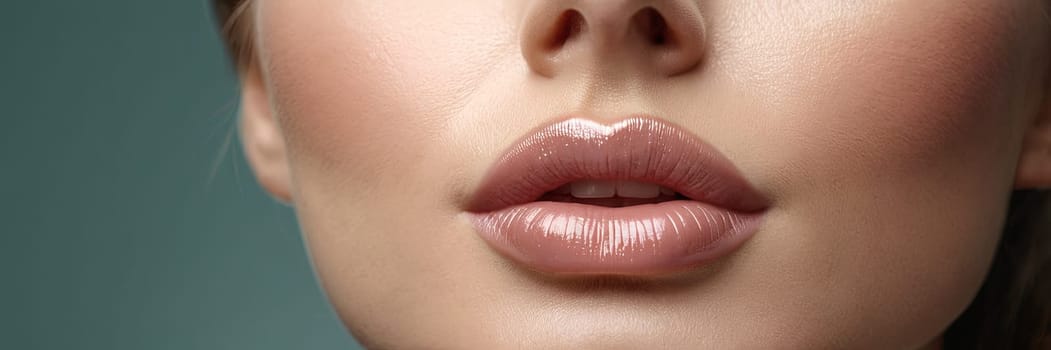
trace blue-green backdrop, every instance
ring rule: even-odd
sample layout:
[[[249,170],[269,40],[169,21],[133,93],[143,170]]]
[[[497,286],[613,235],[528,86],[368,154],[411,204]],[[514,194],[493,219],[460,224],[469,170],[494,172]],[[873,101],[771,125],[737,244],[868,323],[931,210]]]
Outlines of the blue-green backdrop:
[[[213,24],[207,0],[5,1],[0,7],[0,101],[3,105],[0,134],[0,213],[3,277],[0,287],[0,349],[357,349],[326,302],[312,274],[292,210],[275,202],[261,192],[247,168],[235,134],[237,86]]]

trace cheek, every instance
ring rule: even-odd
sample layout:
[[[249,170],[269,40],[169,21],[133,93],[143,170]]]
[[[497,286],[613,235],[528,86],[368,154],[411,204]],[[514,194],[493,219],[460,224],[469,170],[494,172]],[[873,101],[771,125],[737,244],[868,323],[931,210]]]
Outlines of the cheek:
[[[783,88],[770,95],[772,121],[781,127],[776,138],[786,145],[787,167],[813,173],[807,175],[826,180],[830,191],[835,191],[836,182],[879,180],[869,190],[894,192],[897,181],[920,182],[931,192],[970,180],[980,187],[965,187],[978,192],[1006,192],[1010,185],[1005,182],[1013,168],[1012,155],[1015,150],[1022,119],[1010,108],[1008,96],[1018,93],[1004,77],[1010,77],[1010,47],[989,45],[1005,42],[1006,25],[952,18],[942,19],[945,23],[909,17],[907,12],[896,18],[877,17],[859,28],[868,28],[810,49],[807,54],[817,59],[799,59],[800,64],[786,67],[786,76],[795,78],[783,82]],[[807,179],[803,174],[793,174],[794,179]]]
[[[364,1],[314,0],[309,7],[298,1],[260,1],[260,48],[272,102],[290,153],[297,213],[319,278],[347,324],[366,328],[414,324],[445,304],[419,302],[408,310],[402,310],[422,294],[437,300],[456,300],[455,289],[432,287],[447,284],[449,275],[474,275],[470,268],[490,259],[474,240],[439,239],[463,230],[452,217],[448,188],[454,186],[466,157],[461,153],[450,151],[461,110],[488,75],[488,70],[507,66],[501,62],[517,58],[507,46],[514,44],[499,1]],[[421,325],[412,331],[422,338],[429,328]],[[389,330],[359,329],[356,333],[382,333]],[[449,332],[437,336],[453,337]]]
[[[977,9],[965,3],[951,2],[932,9],[916,10],[915,6],[881,7],[878,13],[862,13],[841,23],[826,23],[820,30],[839,35],[818,35],[818,28],[796,32],[815,34],[815,39],[796,38],[795,43],[815,43],[806,49],[787,50],[800,56],[785,59],[783,80],[772,84],[761,99],[774,137],[768,138],[781,149],[772,173],[782,173],[782,180],[797,183],[786,187],[793,191],[818,185],[827,195],[844,195],[846,190],[904,195],[901,205],[967,205],[965,198],[1001,199],[1008,191],[1024,119],[1012,103],[1011,96],[1025,95],[1021,85],[1010,79],[1018,66],[1017,48],[1011,46],[1011,12],[1015,7]],[[933,19],[922,13],[941,13]]]
[[[787,18],[813,18],[821,21],[783,21],[765,30],[757,24],[770,18],[742,19],[734,36],[746,40],[717,42],[726,53],[716,60],[724,73],[741,78],[733,85],[765,128],[751,132],[758,150],[746,163],[788,206],[790,197],[821,194],[840,196],[859,191],[873,195],[901,193],[914,205],[937,203],[955,205],[950,198],[988,198],[992,192],[998,200],[1008,191],[1024,119],[1011,97],[1025,95],[1025,87],[1015,79],[1021,63],[1014,25],[1020,5],[980,6],[969,2],[951,1],[912,2],[888,1],[880,5],[862,4],[827,10],[811,4],[785,9]],[[810,11],[831,11],[817,16]],[[754,8],[746,13],[762,13]]]
[[[858,173],[902,167],[916,170],[918,163],[927,165],[977,151],[982,154],[970,154],[972,159],[992,152],[1002,156],[1016,138],[1022,120],[1012,110],[1007,97],[1021,94],[1008,78],[1019,68],[1018,48],[1011,45],[1011,37],[1019,36],[1011,24],[1020,20],[1015,15],[1021,6],[1004,4],[980,6],[972,3],[985,1],[932,1],[919,4],[909,1],[885,1],[880,4],[857,4],[825,9],[816,4],[780,8],[785,19],[764,17],[742,18],[718,49],[726,52],[716,63],[728,74],[738,78],[737,91],[752,101],[765,124],[777,126],[762,131],[777,134],[769,139],[790,147],[800,162],[830,161],[839,168],[851,165],[840,162],[844,159],[858,159]],[[758,9],[748,9],[745,14],[765,13]]]
[[[776,196],[776,204],[763,236],[755,238],[758,254],[796,269],[784,283],[802,286],[799,294],[853,308],[860,316],[850,330],[875,330],[870,334],[934,334],[964,308],[979,285],[994,251],[1011,184],[1023,118],[1008,97],[1025,94],[1013,78],[1019,49],[1011,44],[1013,14],[1019,6],[1003,4],[981,7],[967,2],[929,1],[851,8],[848,16],[819,16],[829,21],[784,23],[777,35],[747,35],[744,42],[723,43],[731,54],[720,65],[741,78],[737,88],[751,101],[766,128],[755,132],[756,148],[763,156],[747,163],[761,168],[758,181]],[[900,333],[886,331],[902,325],[926,325],[923,331],[899,329]],[[772,56],[753,55],[749,52],[778,53]],[[880,305],[862,300],[882,300]]]
[[[499,2],[481,1],[414,1],[386,2],[319,0],[317,6],[303,6],[293,1],[261,2],[260,15],[260,44],[273,104],[296,163],[307,162],[327,168],[324,173],[350,176],[343,183],[355,183],[362,190],[379,187],[393,175],[403,174],[450,158],[439,146],[448,139],[450,123],[483,77],[511,52],[505,48],[515,42],[503,19]],[[442,18],[460,18],[453,22]]]

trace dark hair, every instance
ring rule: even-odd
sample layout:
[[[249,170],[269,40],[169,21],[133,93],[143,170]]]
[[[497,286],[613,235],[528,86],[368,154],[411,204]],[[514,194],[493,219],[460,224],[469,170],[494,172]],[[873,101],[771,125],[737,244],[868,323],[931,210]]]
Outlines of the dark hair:
[[[994,260],[983,285],[976,297],[962,315],[950,325],[943,338],[945,349],[974,349],[978,350],[1023,349],[1037,350],[1051,349],[1051,194],[1046,191],[1015,191],[1012,195],[1004,228]],[[254,63],[254,53],[252,47],[252,24],[247,15],[251,0],[213,0],[214,10],[228,50],[239,70],[249,69]]]
[[[254,62],[254,54],[252,42],[252,24],[247,14],[250,10],[251,0],[212,0],[213,10],[228,52],[238,70],[248,69]]]
[[[944,337],[945,349],[1051,349],[1051,231],[1051,205],[1047,191],[1024,190],[1014,192],[1009,205],[1008,214],[995,258],[981,290],[968,308],[949,328]]]

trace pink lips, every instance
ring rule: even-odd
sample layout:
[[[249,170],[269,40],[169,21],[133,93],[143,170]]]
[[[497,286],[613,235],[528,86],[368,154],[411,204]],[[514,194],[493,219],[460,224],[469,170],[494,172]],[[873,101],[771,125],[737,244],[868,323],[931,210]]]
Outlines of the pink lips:
[[[507,257],[535,270],[553,273],[635,275],[676,271],[698,266],[731,253],[755,233],[768,201],[743,179],[730,162],[710,146],[679,127],[649,117],[632,117],[607,125],[584,119],[570,119],[542,128],[513,146],[490,170],[468,205],[469,216],[477,231],[488,244]],[[581,180],[624,180],[657,184],[677,192],[687,199],[619,207],[608,207],[579,203],[544,201],[539,199],[547,193],[569,183]]]

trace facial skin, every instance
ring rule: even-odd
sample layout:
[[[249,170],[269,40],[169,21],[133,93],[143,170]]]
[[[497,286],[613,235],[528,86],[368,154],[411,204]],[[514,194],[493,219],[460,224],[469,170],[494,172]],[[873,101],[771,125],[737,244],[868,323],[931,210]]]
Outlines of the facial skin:
[[[336,0],[259,0],[251,10],[259,63],[244,74],[243,134],[247,154],[263,187],[295,207],[322,285],[346,325],[365,345],[377,348],[521,348],[906,349],[937,345],[941,333],[971,302],[992,259],[1011,189],[1051,185],[1047,121],[1048,24],[1043,3],[1022,0],[736,1]],[[531,130],[573,114],[607,123],[640,112],[683,126],[724,154],[771,203],[757,234],[729,257],[685,274],[639,281],[553,277],[516,266],[487,246],[464,217],[466,202],[502,151]],[[671,46],[652,47],[630,17],[650,5],[685,39]],[[576,9],[586,21],[564,46],[550,44],[562,12]]]

